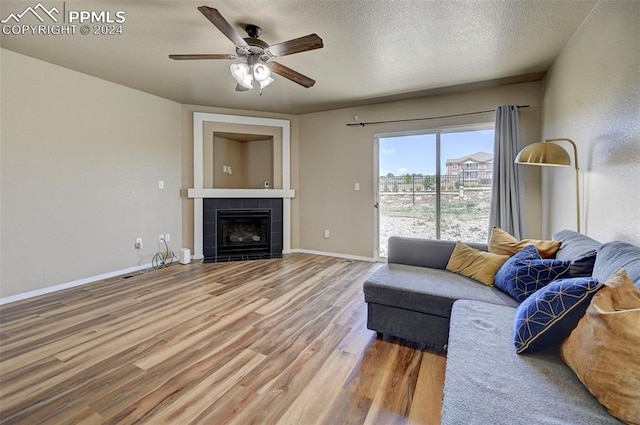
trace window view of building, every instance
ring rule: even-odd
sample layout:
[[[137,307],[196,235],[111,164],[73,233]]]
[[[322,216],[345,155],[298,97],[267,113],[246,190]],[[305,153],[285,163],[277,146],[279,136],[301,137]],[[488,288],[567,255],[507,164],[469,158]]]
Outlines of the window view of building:
[[[451,176],[459,176],[459,181],[465,186],[491,185],[493,174],[493,155],[485,152],[477,152],[460,158],[446,159],[446,175]]]
[[[493,150],[494,129],[487,129],[400,136],[379,138],[378,219],[378,252],[380,257],[386,257],[388,237],[397,236],[452,240],[463,240],[471,242],[487,242],[493,171],[493,154],[487,153]]]

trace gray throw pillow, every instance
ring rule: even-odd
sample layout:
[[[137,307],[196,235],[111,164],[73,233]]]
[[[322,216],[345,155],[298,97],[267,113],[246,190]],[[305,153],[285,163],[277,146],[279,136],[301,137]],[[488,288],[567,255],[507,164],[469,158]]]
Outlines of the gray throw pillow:
[[[636,287],[640,288],[640,247],[625,242],[617,241],[604,243],[598,250],[596,260],[593,272],[593,277],[603,282],[607,281],[611,276],[622,268],[626,269],[628,276],[634,283]]]
[[[563,230],[553,234],[553,239],[561,242],[560,248],[556,254],[556,259],[571,262],[569,272],[563,276],[567,278],[578,277],[588,277],[592,276],[593,271],[596,259],[597,250],[601,245],[601,243],[589,237],[571,230]]]

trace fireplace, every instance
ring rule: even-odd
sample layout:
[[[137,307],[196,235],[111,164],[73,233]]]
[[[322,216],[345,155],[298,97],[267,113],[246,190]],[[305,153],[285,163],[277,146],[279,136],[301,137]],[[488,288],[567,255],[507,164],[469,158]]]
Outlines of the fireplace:
[[[218,210],[216,226],[217,228],[217,256],[262,254],[266,254],[270,253],[271,219],[271,210]]]
[[[281,258],[283,247],[283,200],[278,198],[206,198],[203,204],[203,253],[205,262],[220,262],[275,258]]]

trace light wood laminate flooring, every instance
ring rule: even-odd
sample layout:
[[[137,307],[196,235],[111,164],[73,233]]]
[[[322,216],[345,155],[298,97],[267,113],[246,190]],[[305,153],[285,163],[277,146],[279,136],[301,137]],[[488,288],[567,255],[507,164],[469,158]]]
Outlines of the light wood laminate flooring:
[[[292,424],[439,424],[446,358],[423,350],[420,345],[393,338],[377,339],[375,332],[366,329],[366,310],[362,290],[363,281],[380,265],[305,254],[293,254],[280,259],[218,264],[177,264],[124,279],[116,278],[6,305],[0,307],[0,420],[2,424],[237,424],[241,425]]]

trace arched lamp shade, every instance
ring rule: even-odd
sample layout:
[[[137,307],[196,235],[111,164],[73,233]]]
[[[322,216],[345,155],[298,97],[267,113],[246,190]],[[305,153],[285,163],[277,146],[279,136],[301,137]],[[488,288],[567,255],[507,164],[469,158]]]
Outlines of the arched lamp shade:
[[[519,164],[546,166],[571,166],[571,161],[568,153],[564,148],[554,143],[542,142],[538,142],[529,145],[520,151],[516,157],[515,162]]]

